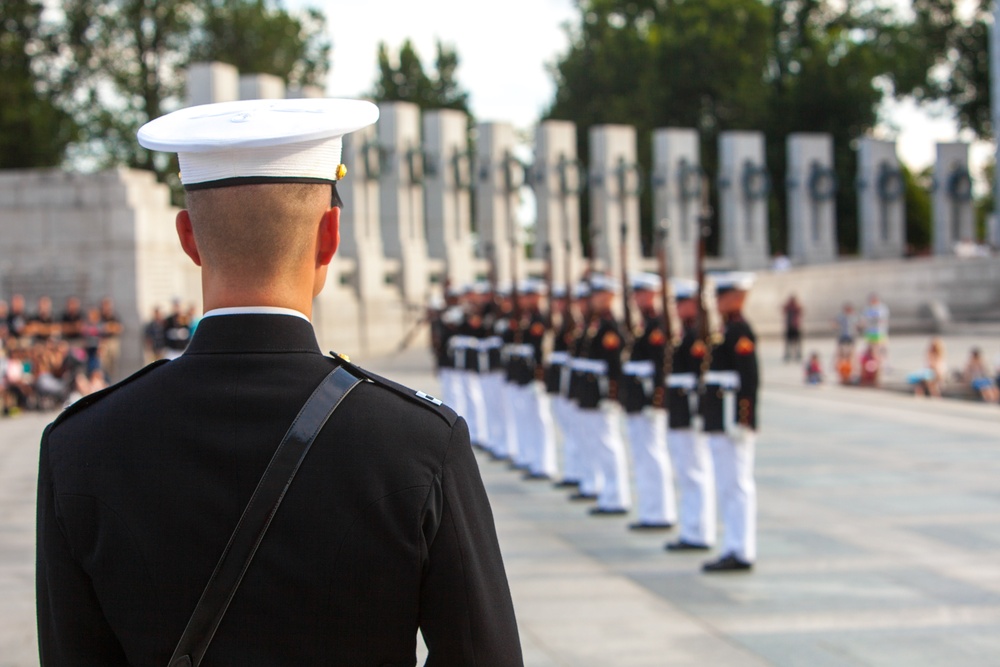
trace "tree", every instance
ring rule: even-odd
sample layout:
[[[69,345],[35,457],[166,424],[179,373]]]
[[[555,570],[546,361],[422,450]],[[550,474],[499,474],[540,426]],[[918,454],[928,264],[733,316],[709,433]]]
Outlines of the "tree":
[[[12,169],[56,166],[62,161],[67,145],[76,138],[77,129],[71,118],[54,104],[51,91],[32,66],[32,54],[45,50],[47,36],[43,32],[41,18],[43,7],[41,3],[30,0],[5,0],[0,37],[0,109],[0,169]]]
[[[307,9],[301,14],[291,14],[273,3],[262,0],[214,0],[203,6],[203,17],[199,20],[201,38],[196,40],[192,50],[192,59],[200,61],[219,61],[235,65],[240,72],[270,74],[280,77],[292,86],[323,85],[328,71],[331,45],[326,35],[326,19],[320,10]]]
[[[965,81],[978,77],[986,49],[973,53],[980,37],[973,22],[964,33],[955,26],[953,0],[915,0],[917,19],[901,19],[887,3],[852,1],[834,3],[823,0],[579,0],[580,20],[570,31],[570,47],[553,69],[557,92],[547,116],[577,122],[581,155],[587,155],[587,131],[593,124],[618,122],[638,128],[640,163],[648,170],[651,163],[649,133],[661,126],[695,127],[701,132],[702,162],[709,174],[715,172],[717,134],[724,129],[760,129],[766,134],[768,167],[772,176],[771,239],[774,251],[786,249],[785,204],[786,139],[792,132],[825,132],[833,135],[838,179],[838,233],[843,251],[857,248],[856,195],[853,185],[856,172],[855,140],[877,125],[879,104],[887,94],[920,93],[942,59],[953,64],[951,72],[969,72]],[[645,197],[643,221],[651,220],[649,197]],[[981,115],[970,102],[969,118]],[[952,85],[956,101],[963,91]]]
[[[401,46],[395,64],[386,44],[380,42],[378,53],[379,78],[376,82],[372,97],[376,102],[391,101],[407,101],[415,103],[422,109],[456,109],[471,115],[468,106],[468,93],[458,84],[456,76],[459,60],[456,51],[438,42],[435,64],[435,74],[433,78],[425,72],[418,53],[410,40],[406,40]]]
[[[156,171],[162,181],[175,171],[169,159],[140,148],[134,139],[140,125],[181,104],[184,68],[194,59],[220,59],[251,71],[278,74],[294,84],[315,84],[325,76],[329,51],[322,14],[313,9],[300,16],[292,15],[276,3],[263,0],[216,0],[208,4],[185,0],[63,0],[63,19],[56,29],[61,37],[48,57],[62,89],[71,92],[62,96],[60,102],[81,125],[84,143],[80,150],[102,166],[120,164]]]

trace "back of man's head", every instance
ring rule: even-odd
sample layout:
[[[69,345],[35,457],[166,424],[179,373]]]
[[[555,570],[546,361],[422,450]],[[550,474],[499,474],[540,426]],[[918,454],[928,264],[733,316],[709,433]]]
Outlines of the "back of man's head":
[[[277,183],[234,186],[191,191],[187,193],[187,206],[203,266],[223,276],[234,279],[260,281],[272,280],[288,272],[303,269],[303,263],[314,262],[318,229],[322,218],[330,203],[330,185],[316,184]]]

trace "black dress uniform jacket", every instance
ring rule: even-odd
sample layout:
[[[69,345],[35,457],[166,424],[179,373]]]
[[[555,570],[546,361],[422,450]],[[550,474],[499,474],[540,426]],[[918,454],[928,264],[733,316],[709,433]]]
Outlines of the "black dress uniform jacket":
[[[750,326],[742,316],[737,314],[726,320],[723,341],[713,349],[710,370],[715,371],[734,371],[739,375],[740,387],[736,395],[736,423],[754,431],[757,427],[757,398],[759,379],[759,372],[756,354],[756,338]],[[723,393],[718,387],[707,386],[700,403],[706,432],[721,432],[726,430],[724,422]]]
[[[621,331],[617,322],[611,313],[606,313],[599,316],[591,322],[581,347],[584,358],[605,362],[607,366],[606,374],[599,376],[588,372],[583,375],[576,398],[581,409],[598,409],[601,399],[608,398],[615,400],[617,396],[617,384],[621,377],[621,357],[623,345]]]
[[[569,353],[573,345],[578,324],[571,313],[564,312],[560,326],[553,334],[553,352]],[[556,394],[560,392],[562,380],[563,364],[550,364],[545,367],[544,376],[544,382],[547,393]]]
[[[690,374],[696,376],[700,373],[705,354],[705,344],[697,340],[697,332],[693,326],[687,325],[679,345],[674,349],[672,365],[672,374]],[[680,387],[667,388],[667,404],[669,416],[668,424],[670,429],[684,429],[691,428],[692,414],[690,396],[691,390]]]
[[[630,355],[630,361],[650,361],[653,365],[653,378],[642,378],[632,375],[623,375],[619,388],[619,400],[627,413],[641,412],[644,407],[653,404],[654,395],[657,387],[662,387],[666,339],[664,319],[656,314],[644,314],[643,328],[633,343]]]
[[[340,361],[321,355],[310,323],[297,317],[274,315],[232,315],[205,318],[182,358],[163,363],[69,409],[46,430],[42,443],[38,495],[37,601],[41,661],[43,665],[164,667],[250,496],[282,436],[313,389]],[[369,376],[347,396],[314,443],[245,576],[205,658],[205,665],[275,666],[290,665],[413,665],[418,625],[429,648],[428,665],[522,665],[516,625],[490,508],[470,445],[466,423],[454,413],[386,380]]]

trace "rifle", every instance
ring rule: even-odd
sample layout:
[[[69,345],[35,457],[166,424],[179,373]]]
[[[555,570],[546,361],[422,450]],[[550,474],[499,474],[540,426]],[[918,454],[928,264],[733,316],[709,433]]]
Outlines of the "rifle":
[[[618,168],[618,194],[621,218],[619,256],[621,269],[624,326],[623,331],[625,348],[633,343],[634,333],[631,306],[631,293],[628,269],[628,212],[627,207],[629,191],[628,186],[628,173],[634,169],[638,173],[638,165],[627,166],[624,158],[620,158]]]
[[[508,239],[510,246],[511,298],[512,306],[512,312],[511,317],[516,326],[514,333],[514,342],[520,344],[523,340],[523,333],[521,329],[521,311],[518,296],[518,287],[517,258],[519,250],[517,236],[515,207],[511,203],[512,195],[523,183],[523,170],[522,174],[522,183],[518,184],[514,182],[513,168],[515,165],[523,167],[517,159],[508,150],[504,157],[504,169],[507,216],[507,223]]]
[[[546,243],[544,250],[546,260],[545,277],[546,290],[548,295],[548,308],[545,318],[545,325],[547,330],[553,330],[554,322],[554,272],[552,247],[550,243]]]
[[[714,213],[710,201],[709,184],[707,176],[702,176],[701,206],[698,217],[699,232],[696,259],[696,272],[698,284],[697,310],[698,314],[698,339],[704,346],[705,352],[698,374],[698,382],[699,392],[704,390],[704,378],[711,365],[712,353],[712,344],[709,320],[709,314],[706,307],[706,286],[705,263],[706,239],[711,233],[711,224]]]
[[[657,256],[661,287],[661,308],[663,315],[665,334],[663,369],[663,377],[667,378],[671,374],[674,350],[678,341],[673,325],[673,310],[676,306],[669,278],[668,263],[668,223],[665,219],[658,230],[659,239]]]

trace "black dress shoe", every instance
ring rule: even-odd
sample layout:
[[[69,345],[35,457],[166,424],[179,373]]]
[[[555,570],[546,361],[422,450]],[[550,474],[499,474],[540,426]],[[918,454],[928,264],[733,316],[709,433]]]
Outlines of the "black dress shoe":
[[[489,457],[494,461],[501,462],[505,462],[510,461],[509,456],[503,455],[499,455],[492,451],[489,451]]]
[[[595,507],[589,510],[590,515],[604,516],[623,515],[628,513],[628,510],[623,508],[609,508]]]
[[[628,525],[629,530],[642,531],[668,530],[673,528],[675,524],[667,522],[660,523],[646,522],[635,522]]]
[[[677,552],[686,551],[706,551],[712,549],[709,545],[697,543],[694,543],[679,539],[679,540],[672,542],[666,544],[664,548],[668,551],[673,551]]]
[[[724,572],[751,571],[753,564],[739,559],[731,554],[727,554],[715,561],[711,561],[704,564],[702,570],[707,573]]]
[[[577,480],[567,479],[563,479],[553,484],[554,488],[564,488],[579,487],[581,481]]]
[[[523,479],[533,481],[546,481],[551,479],[550,475],[543,473],[539,473],[529,472],[523,475]]]
[[[589,494],[578,492],[569,496],[569,500],[574,501],[593,501],[597,499],[597,494]]]
[[[509,469],[515,471],[521,471],[525,472],[529,471],[529,465],[521,463],[512,462],[509,463]]]

